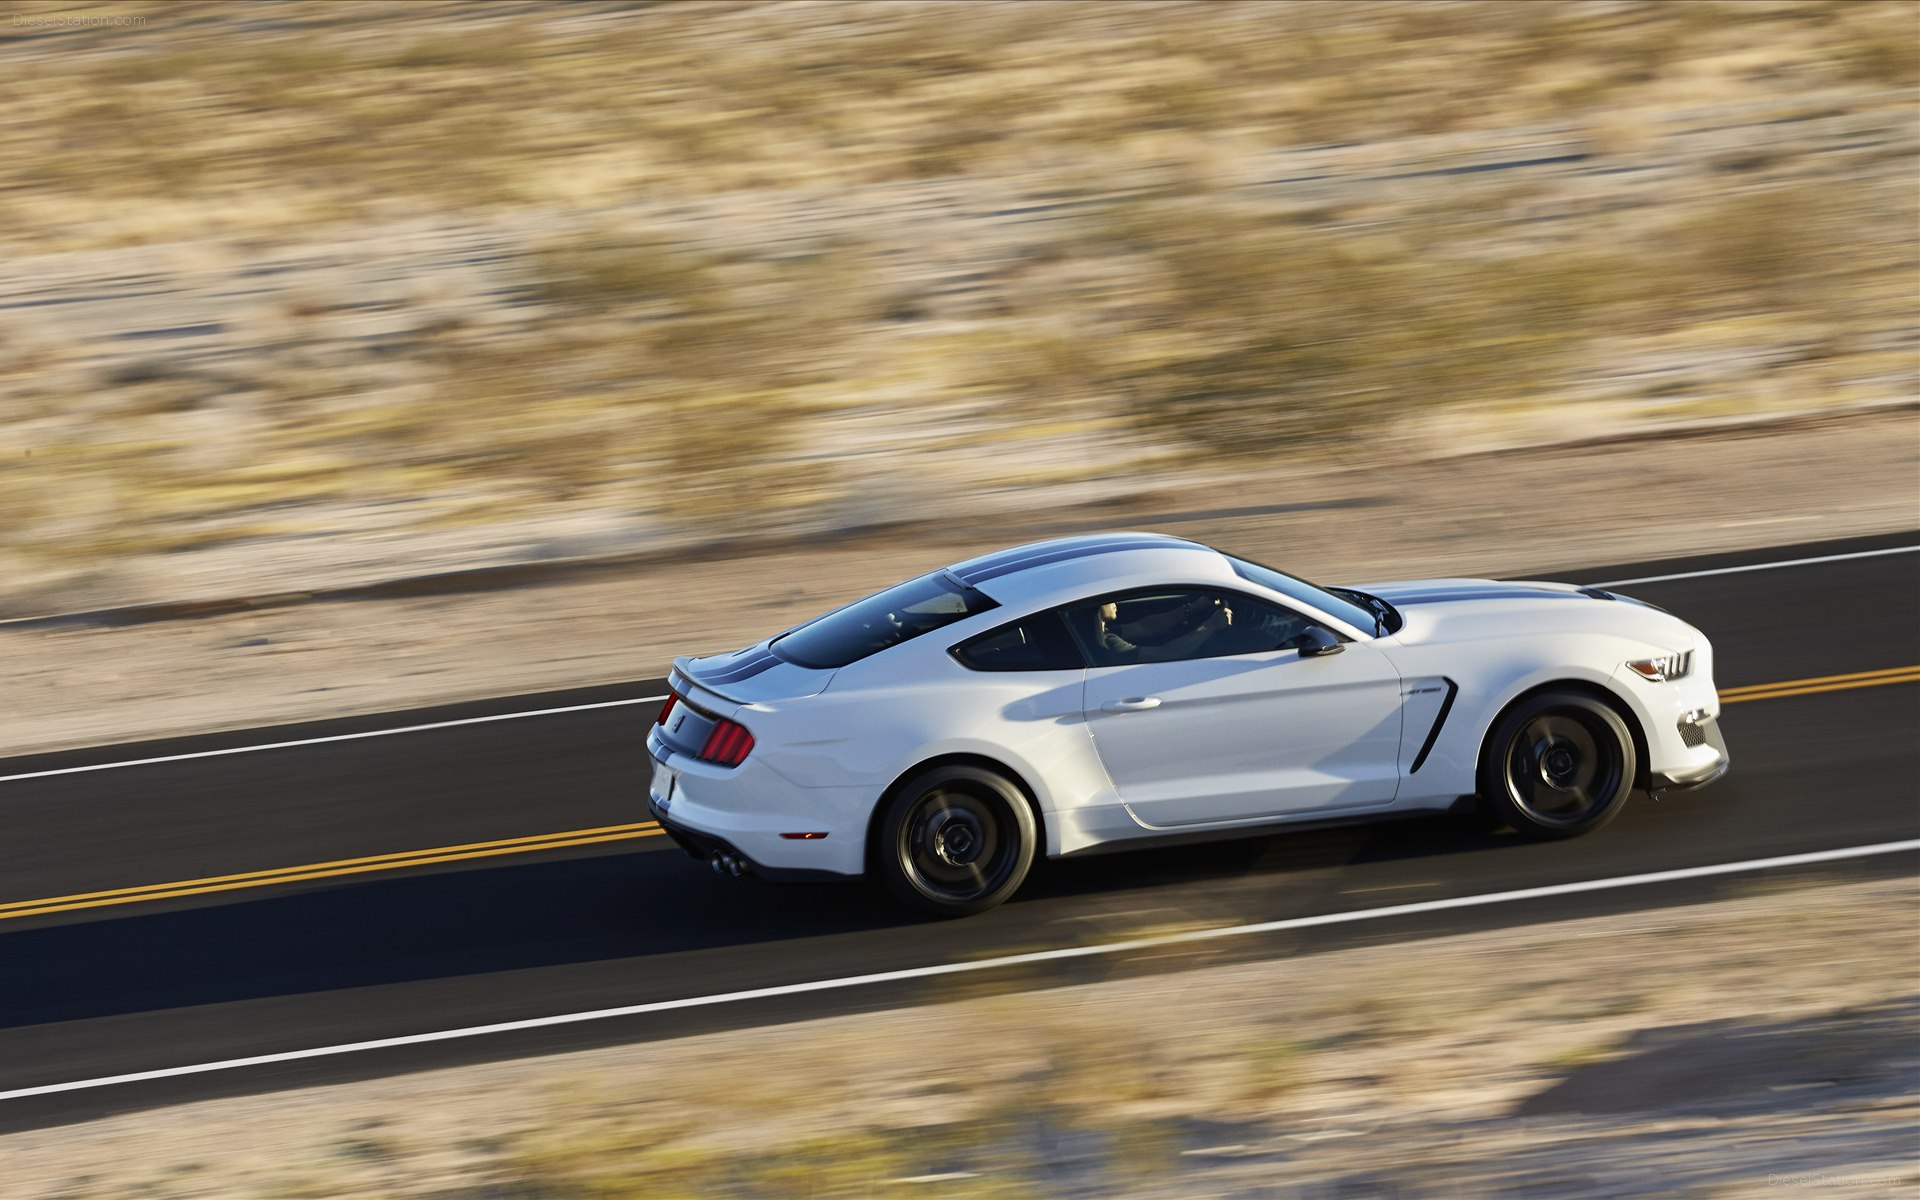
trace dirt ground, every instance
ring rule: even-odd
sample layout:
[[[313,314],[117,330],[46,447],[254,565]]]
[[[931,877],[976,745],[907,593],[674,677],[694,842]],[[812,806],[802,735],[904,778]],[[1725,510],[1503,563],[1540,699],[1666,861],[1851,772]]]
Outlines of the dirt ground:
[[[9,1196],[68,1200],[298,1197],[481,1198],[742,1196],[1093,1197],[1441,1196],[1888,1197],[1920,1189],[1920,982],[1913,934],[1920,884],[1903,880],[1786,888],[1756,880],[1747,896],[1709,904],[1289,958],[1210,965],[1208,950],[1178,951],[1180,972],[1144,975],[1120,961],[1106,983],[992,995],[967,982],[934,985],[917,1008],[204,1103],[0,1138],[0,1170]]]
[[[541,583],[458,594],[313,603],[121,627],[0,624],[0,652],[7,664],[11,700],[0,713],[0,756],[256,726],[662,676],[673,656],[728,650],[908,576],[1010,543],[1100,529],[1151,529],[1204,540],[1326,583],[1454,575],[1504,576],[1920,528],[1920,421],[1910,407],[1577,446],[1531,447],[1382,468],[1289,470],[1210,480],[1097,505],[1021,513],[961,527],[918,523],[866,533],[606,568]]]

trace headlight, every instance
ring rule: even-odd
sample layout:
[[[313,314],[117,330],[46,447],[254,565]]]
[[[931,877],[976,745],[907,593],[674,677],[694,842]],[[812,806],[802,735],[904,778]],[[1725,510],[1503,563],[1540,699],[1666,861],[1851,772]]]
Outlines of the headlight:
[[[1647,680],[1659,682],[1681,679],[1689,674],[1692,663],[1692,651],[1671,653],[1641,660],[1629,661],[1626,666]]]

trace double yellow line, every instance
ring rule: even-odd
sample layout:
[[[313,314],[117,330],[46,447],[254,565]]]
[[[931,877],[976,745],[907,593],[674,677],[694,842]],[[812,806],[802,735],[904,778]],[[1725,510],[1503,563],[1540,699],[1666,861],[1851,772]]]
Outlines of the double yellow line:
[[[663,833],[657,823],[650,821],[372,856],[176,882],[0,904],[0,920],[315,880],[426,865],[652,837]],[[1723,704],[1727,704],[1920,681],[1920,665],[1724,689],[1719,695]]]
[[[1902,667],[1756,685],[1722,690],[1719,698],[1725,704],[1913,682],[1920,682],[1920,664]]]
[[[138,887],[123,888],[36,900],[0,903],[0,920],[298,882],[441,863],[658,836],[663,832],[656,822],[644,822],[371,856]]]

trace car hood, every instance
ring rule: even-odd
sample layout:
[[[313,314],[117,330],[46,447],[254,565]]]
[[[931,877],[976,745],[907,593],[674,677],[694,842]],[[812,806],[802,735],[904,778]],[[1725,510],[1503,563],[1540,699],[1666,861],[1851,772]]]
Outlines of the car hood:
[[[1481,603],[1503,601],[1612,600],[1611,594],[1570,584],[1547,582],[1519,582],[1464,578],[1443,578],[1363,586],[1360,590],[1379,597],[1400,608],[1431,604]]]
[[[1422,641],[1476,640],[1529,634],[1583,631],[1629,636],[1678,649],[1694,644],[1700,636],[1689,626],[1656,607],[1597,588],[1562,583],[1448,578],[1365,585],[1361,590],[1384,599],[1401,611],[1406,623],[1400,634],[1403,640]]]
[[[770,652],[770,639],[731,653],[701,657],[680,657],[674,661],[675,672],[699,687],[722,698],[740,703],[761,703],[813,696],[824,690],[837,672],[832,669],[807,668],[781,659]]]

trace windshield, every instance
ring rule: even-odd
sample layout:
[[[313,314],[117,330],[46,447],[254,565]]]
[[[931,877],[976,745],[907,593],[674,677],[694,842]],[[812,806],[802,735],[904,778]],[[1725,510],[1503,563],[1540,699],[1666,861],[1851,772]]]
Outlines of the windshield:
[[[1359,629],[1373,631],[1379,628],[1375,614],[1366,608],[1325,589],[1265,566],[1228,556],[1228,561],[1240,576],[1345,622]]]
[[[887,648],[996,607],[996,603],[981,592],[960,584],[943,570],[903,583],[832,612],[775,639],[771,647],[777,656],[805,668],[826,669],[843,667]]]

